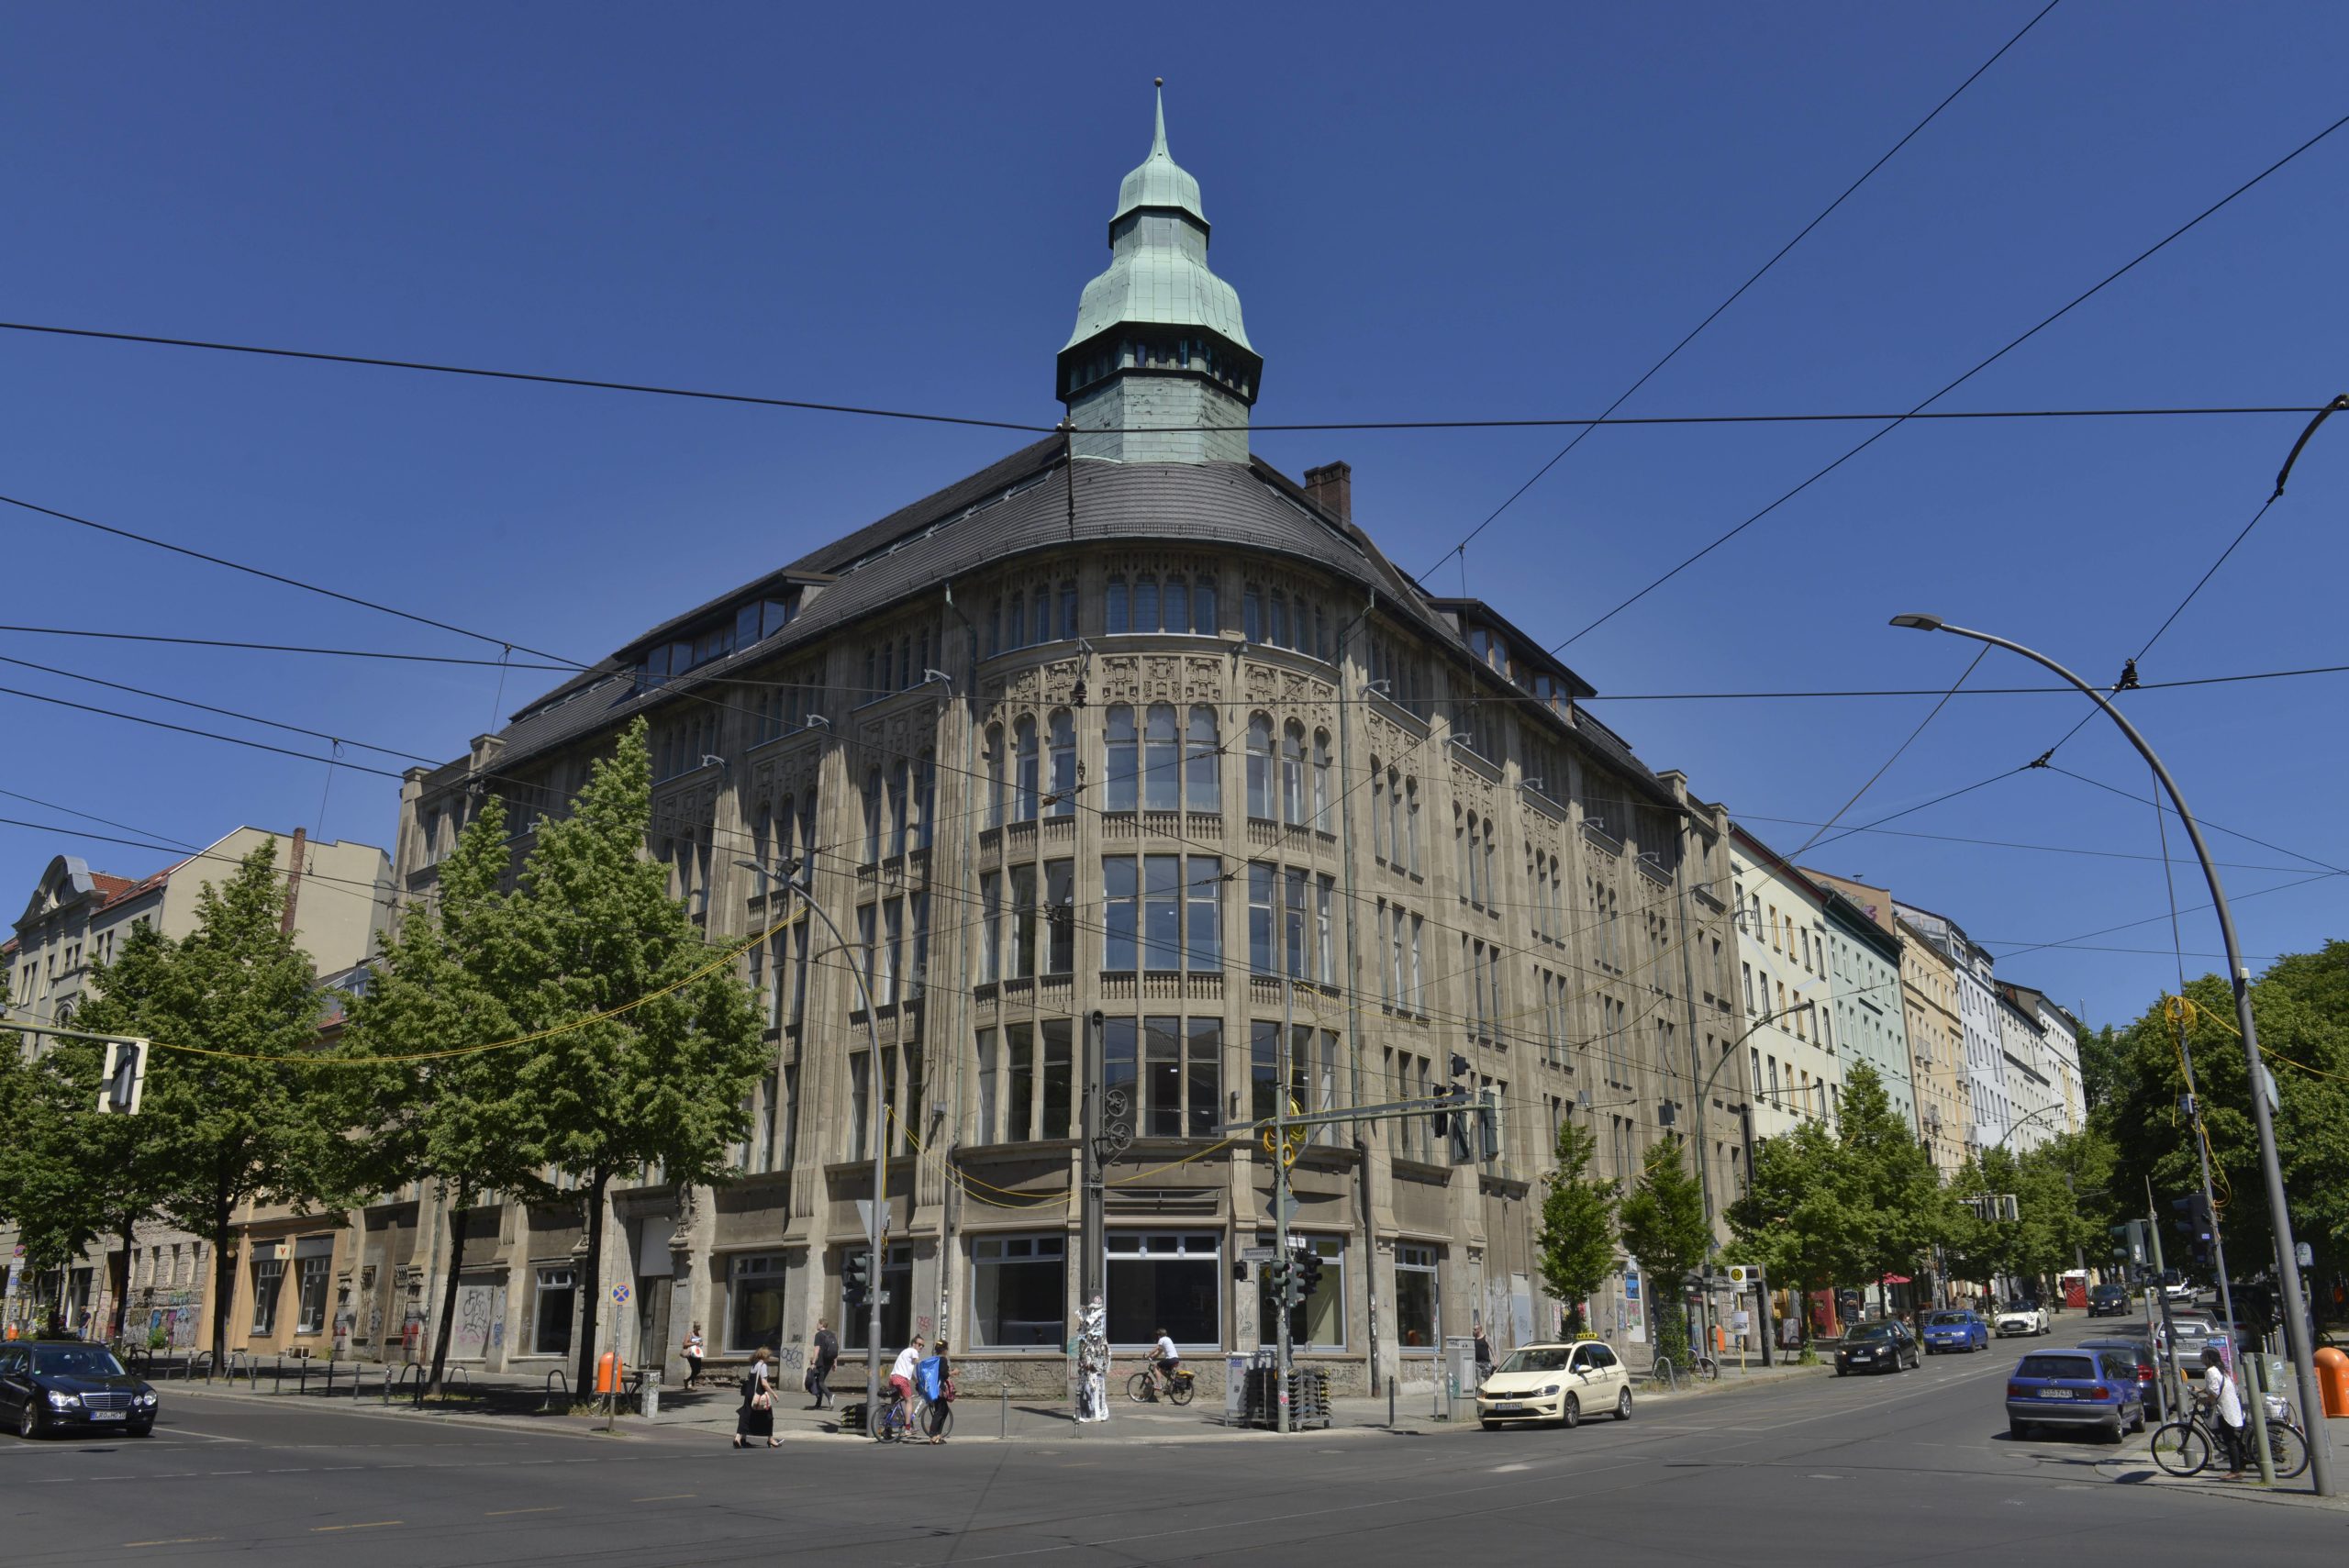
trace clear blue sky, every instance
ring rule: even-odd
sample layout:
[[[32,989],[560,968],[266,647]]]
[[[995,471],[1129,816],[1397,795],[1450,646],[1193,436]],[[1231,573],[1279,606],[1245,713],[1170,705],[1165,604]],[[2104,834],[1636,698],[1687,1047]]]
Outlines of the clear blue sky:
[[[1202,182],[1216,251],[1266,361],[1264,421],[1595,413],[2021,25],[2039,0],[1961,5],[1233,7],[829,8],[767,6],[8,7],[1,317],[1050,421],[1052,360],[1103,249],[1118,178],[1147,150],[1150,77],[1165,75],[1173,150]],[[1009,435],[0,334],[0,490],[587,658],[1011,449]],[[1906,407],[2348,109],[2349,10],[2334,5],[2065,4],[1633,401],[1627,414]],[[1884,626],[1917,607],[2022,637],[2110,679],[2266,494],[2299,417],[1905,428],[1566,655],[1603,692],[1945,685],[1971,650]],[[2349,385],[2347,130],[1964,389],[1954,406],[2319,402]],[[1600,430],[1470,549],[1465,586],[1555,639],[1850,445],[1853,428]],[[469,643],[0,507],[0,621],[462,653]],[[237,824],[320,826],[324,768],[1,697],[0,786],[199,843]],[[0,651],[442,759],[497,711],[496,673],[0,636]],[[1609,720],[1790,851],[1852,795],[1930,706],[1910,699],[1609,705]],[[2205,816],[2343,865],[2343,676],[2134,698]],[[2156,651],[2147,680],[2349,662],[2341,619],[2349,421],[2313,443],[2291,491]],[[2063,939],[2165,910],[2158,863],[1864,835],[1815,858],[1946,912],[1994,945]],[[1410,569],[1426,568],[1563,442],[1556,431],[1263,434],[1256,449],[1289,472],[1338,457],[1354,464],[1356,516]],[[2031,759],[2076,717],[2069,698],[1958,698],[1858,806],[1863,821]],[[2145,855],[2152,813],[2064,777],[2032,773],[1894,824],[1901,828]],[[2135,1013],[2171,973],[2160,922],[2041,952],[2004,968],[2104,1019]],[[2343,929],[2340,879],[2242,903],[2251,951],[2303,950]],[[135,875],[166,856],[0,827],[0,886],[19,900],[61,847]],[[396,786],[344,773],[323,803],[327,835],[389,843]],[[2099,724],[2065,749],[2067,766],[2139,792],[2143,772]],[[155,705],[4,665],[0,684],[186,719]],[[2292,858],[2220,837],[2226,860],[2289,869]],[[2302,873],[2235,870],[2238,897]],[[1976,680],[2027,684],[2030,671],[1994,656]],[[2208,915],[2188,918],[2188,950],[2217,947]],[[513,677],[507,711],[549,678]]]

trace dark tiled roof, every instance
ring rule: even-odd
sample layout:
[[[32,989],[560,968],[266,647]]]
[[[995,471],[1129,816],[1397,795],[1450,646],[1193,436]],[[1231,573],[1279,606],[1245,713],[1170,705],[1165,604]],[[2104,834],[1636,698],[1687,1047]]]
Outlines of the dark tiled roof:
[[[1295,559],[1373,587],[1384,612],[1414,624],[1432,640],[1469,658],[1455,628],[1362,530],[1320,510],[1299,485],[1264,462],[1191,464],[1078,463],[1073,521],[1060,439],[1033,443],[960,482],[646,632],[626,648],[643,646],[707,618],[774,584],[815,576],[832,578],[782,632],[651,691],[636,690],[632,663],[617,654],[522,709],[502,733],[501,770],[670,702],[703,684],[820,643],[855,623],[998,562],[1059,550],[1072,542],[1128,542],[1241,548]],[[1615,733],[1579,709],[1574,722],[1578,737],[1666,804],[1674,795]]]

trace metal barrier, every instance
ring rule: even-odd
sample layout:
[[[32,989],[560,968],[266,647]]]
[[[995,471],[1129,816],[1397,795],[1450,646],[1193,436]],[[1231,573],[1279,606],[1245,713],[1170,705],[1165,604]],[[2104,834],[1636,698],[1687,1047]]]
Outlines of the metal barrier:
[[[560,1367],[549,1371],[542,1384],[542,1412],[553,1408],[552,1398],[556,1385],[560,1382],[562,1391],[562,1404],[561,1409],[567,1412],[571,1404],[571,1390],[566,1373]]]

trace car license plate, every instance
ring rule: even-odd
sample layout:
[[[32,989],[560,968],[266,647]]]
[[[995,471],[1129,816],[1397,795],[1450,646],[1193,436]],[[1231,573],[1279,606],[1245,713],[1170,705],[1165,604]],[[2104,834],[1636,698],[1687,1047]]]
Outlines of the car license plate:
[[[2074,1391],[2066,1389],[2043,1388],[2037,1391],[2037,1396],[2042,1398],[2070,1399],[2075,1396]]]
[[[1495,1414],[1503,1414],[1522,1413],[1525,1407],[1522,1404],[1514,1402],[1497,1403],[1492,1407]]]
[[[128,1412],[119,1410],[91,1410],[86,1413],[94,1421],[127,1421]]]

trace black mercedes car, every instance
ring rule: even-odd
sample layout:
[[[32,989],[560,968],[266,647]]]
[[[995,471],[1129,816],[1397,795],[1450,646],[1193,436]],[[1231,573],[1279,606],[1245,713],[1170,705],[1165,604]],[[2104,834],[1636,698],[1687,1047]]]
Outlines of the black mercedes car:
[[[1919,1344],[1904,1322],[1898,1318],[1857,1325],[1849,1331],[1835,1354],[1838,1376],[1865,1372],[1894,1372],[1919,1366]]]
[[[129,1374],[106,1346],[77,1340],[30,1340],[0,1345],[0,1419],[28,1440],[62,1429],[118,1430],[141,1438],[152,1432],[159,1398],[151,1385]]]
[[[2099,1284],[2088,1292],[2087,1305],[2087,1316],[2124,1316],[2129,1313],[2132,1304],[2127,1287],[2118,1284]]]

